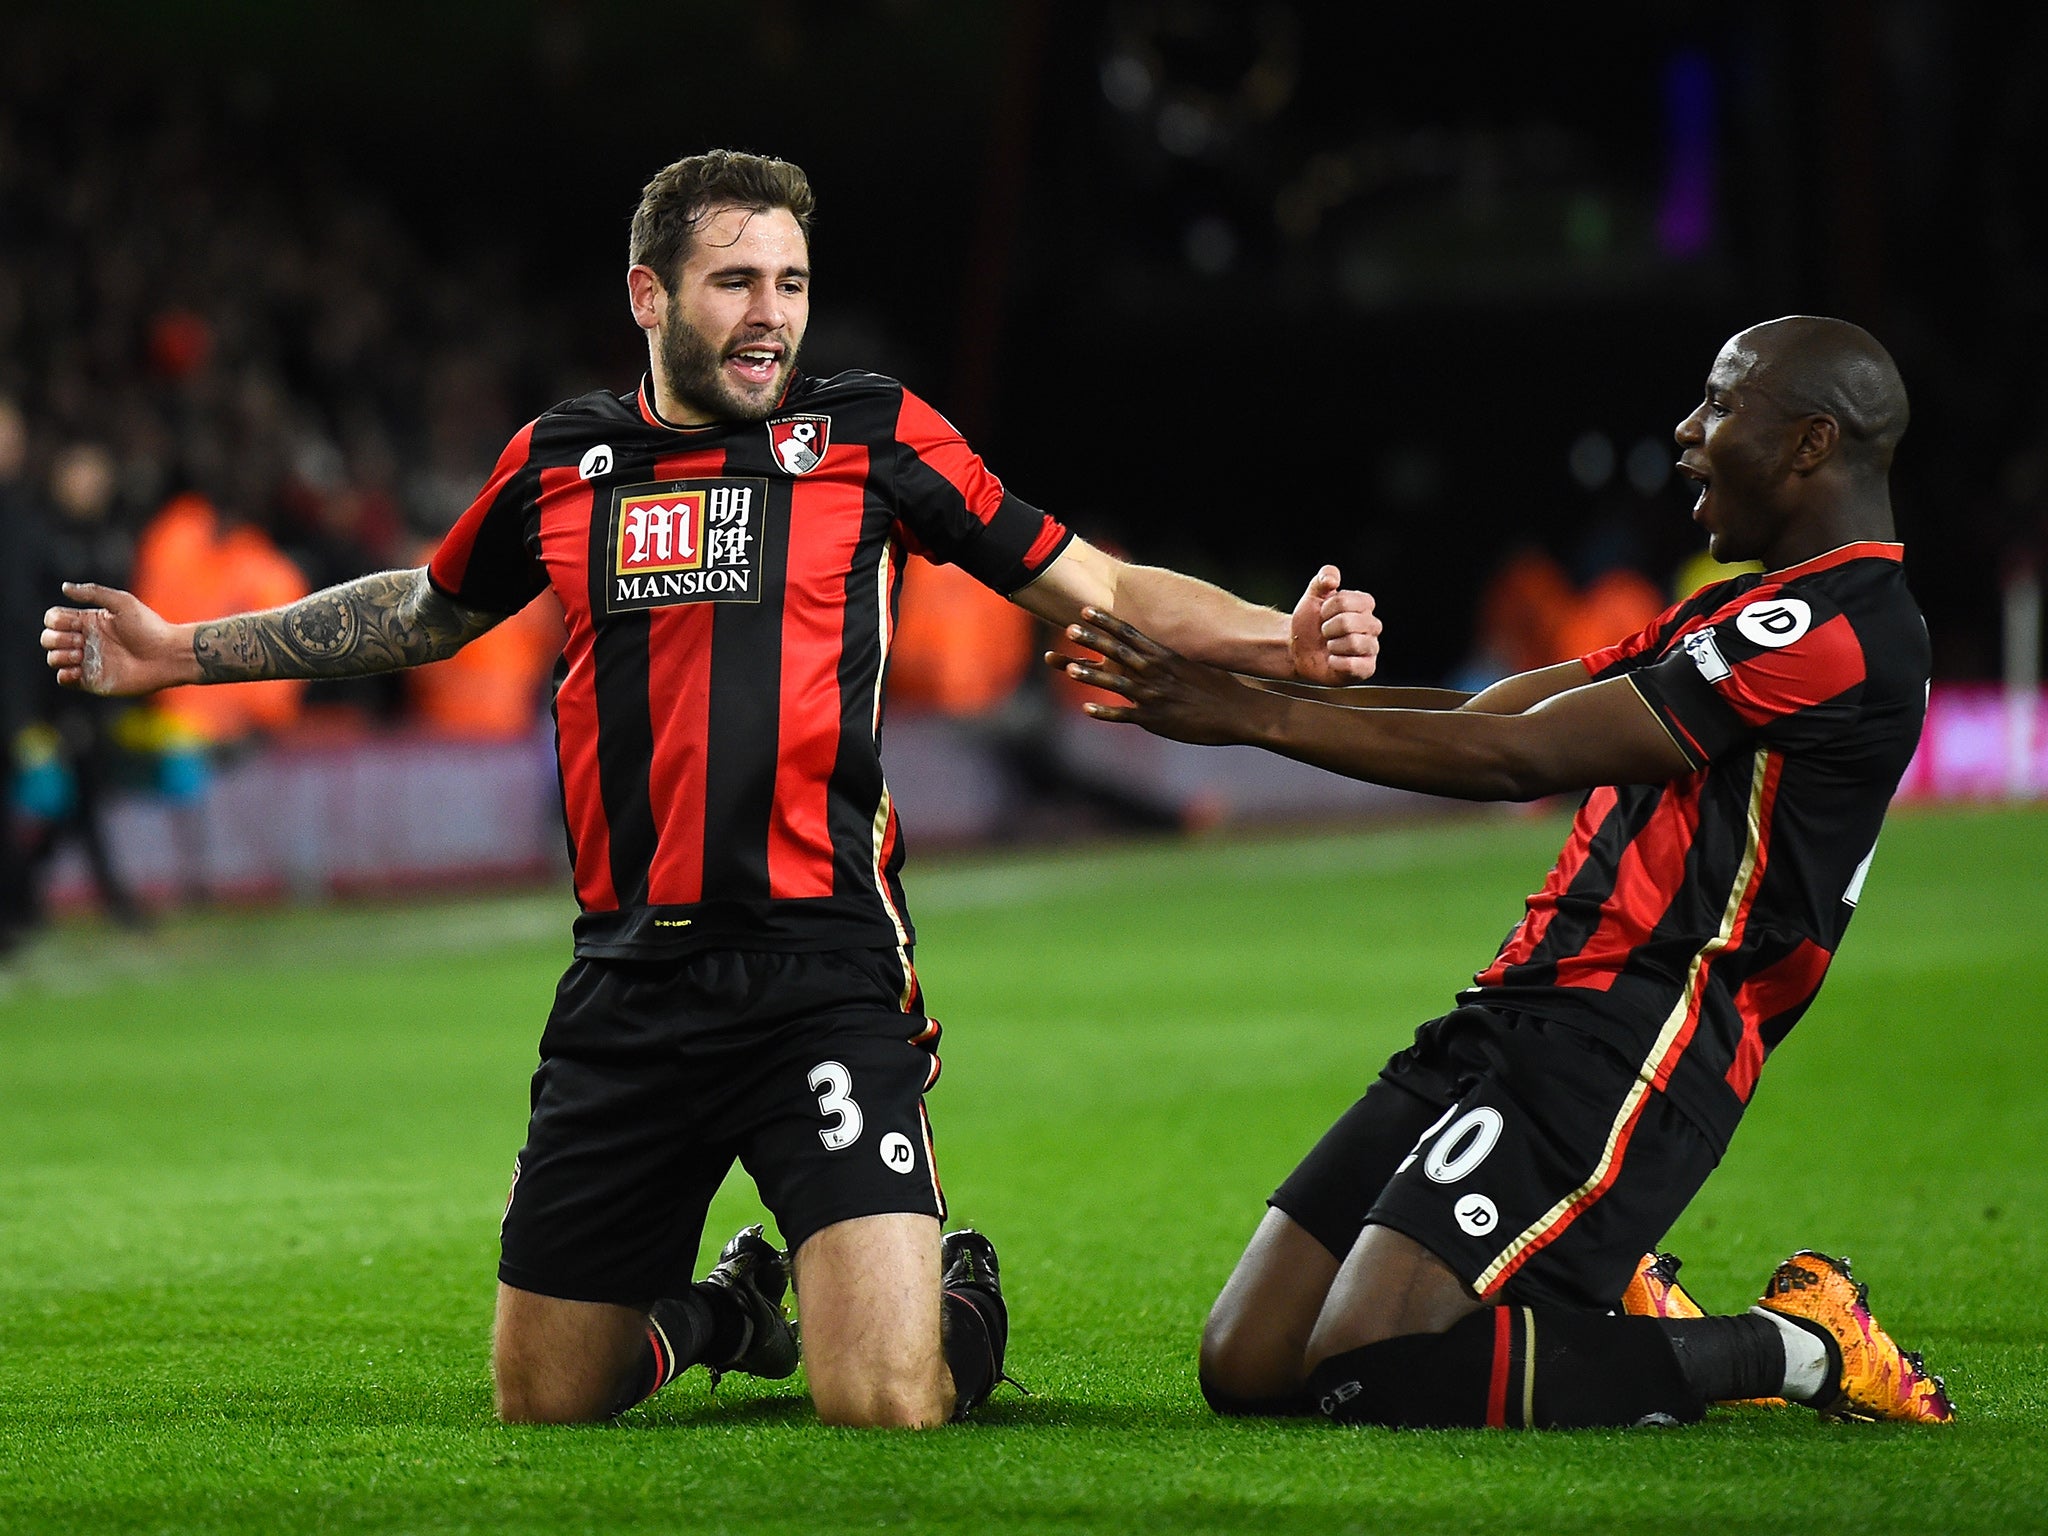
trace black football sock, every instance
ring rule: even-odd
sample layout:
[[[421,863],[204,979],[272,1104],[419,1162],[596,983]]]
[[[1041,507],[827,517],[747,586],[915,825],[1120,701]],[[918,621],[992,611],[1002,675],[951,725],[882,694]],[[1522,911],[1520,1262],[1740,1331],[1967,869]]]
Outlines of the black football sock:
[[[957,1423],[987,1398],[1001,1377],[1007,1338],[1007,1310],[1003,1302],[977,1286],[959,1285],[942,1293],[942,1350],[953,1381],[956,1397],[952,1418]]]
[[[1579,1313],[1560,1309],[1502,1306],[1474,1313],[1444,1333],[1403,1335],[1329,1358],[1310,1373],[1309,1392],[1323,1414],[1338,1422],[1424,1428],[1478,1427],[1567,1428],[1694,1422],[1704,1416],[1705,1400],[1688,1381],[1656,1319]]]
[[[1687,1381],[1707,1401],[1728,1401],[1783,1395],[1786,1385],[1787,1353],[1779,1326],[1766,1316],[1750,1315],[1653,1319],[1665,1333]]]
[[[735,1358],[748,1343],[750,1322],[729,1290],[699,1282],[678,1297],[660,1299],[650,1308],[646,1341],[610,1413],[615,1416],[651,1397],[683,1371],[700,1362],[724,1362]]]
[[[1807,1319],[1752,1306],[1749,1316],[1768,1321],[1777,1329],[1784,1356],[1784,1383],[1780,1396],[1825,1411],[1840,1397],[1843,1361],[1839,1344],[1824,1327]]]

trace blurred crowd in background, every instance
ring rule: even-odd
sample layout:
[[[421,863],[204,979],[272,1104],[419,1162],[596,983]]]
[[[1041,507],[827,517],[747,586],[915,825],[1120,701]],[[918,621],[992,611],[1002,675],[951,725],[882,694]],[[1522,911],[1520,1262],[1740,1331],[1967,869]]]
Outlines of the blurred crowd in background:
[[[397,724],[488,740],[532,731],[559,642],[558,620],[539,604],[438,669],[308,691],[300,682],[176,690],[140,703],[92,700],[57,688],[34,643],[40,614],[66,579],[129,587],[173,622],[273,606],[369,571],[419,563],[473,495],[506,436],[516,399],[531,400],[558,345],[545,304],[524,303],[503,273],[430,261],[377,196],[284,176],[192,83],[100,69],[90,39],[61,28],[28,28],[0,48],[0,548],[4,548],[0,720],[13,753],[12,801],[24,831],[0,856],[37,867],[70,838],[83,842],[109,912],[128,921],[140,915],[104,837],[106,797],[121,790],[198,797],[216,758],[268,738],[352,733]],[[36,921],[36,882],[16,866],[0,891],[0,929]]]
[[[423,561],[522,421],[588,387],[630,387],[641,361],[615,287],[637,183],[672,154],[727,141],[799,159],[821,191],[812,364],[895,371],[947,409],[1013,484],[1097,539],[1285,603],[1317,561],[1336,558],[1390,610],[1389,678],[1473,686],[1618,639],[1704,579],[1667,440],[1721,334],[1784,308],[1827,306],[1870,321],[1899,352],[1917,399],[1905,518],[1942,673],[1979,675],[1993,664],[1997,569],[2038,549],[2048,477],[2039,371],[2020,365],[2047,312],[2039,210],[2013,179],[2038,126],[2048,31],[2039,18],[1995,40],[1925,4],[1763,9],[1702,44],[1674,6],[1632,38],[1542,40],[1461,61],[1456,84],[1405,68],[1361,11],[1280,0],[1031,0],[959,10],[921,0],[691,12],[693,63],[633,44],[647,6],[461,3],[405,20],[402,49],[338,13],[233,4],[22,8],[0,50],[0,700],[19,838],[0,841],[0,934],[35,920],[34,868],[66,841],[82,842],[111,912],[138,915],[100,830],[111,793],[203,796],[211,769],[258,744],[402,731],[501,741],[539,730],[561,631],[546,599],[443,665],[361,684],[183,689],[134,705],[57,691],[33,639],[61,578],[126,585],[173,621],[277,604],[361,573]],[[997,723],[1030,759],[1063,687],[1031,664],[1044,636],[958,573],[912,563],[891,682],[896,705]],[[1962,189],[1941,159],[1986,123]],[[1927,233],[1960,196],[1970,211],[1946,238]]]

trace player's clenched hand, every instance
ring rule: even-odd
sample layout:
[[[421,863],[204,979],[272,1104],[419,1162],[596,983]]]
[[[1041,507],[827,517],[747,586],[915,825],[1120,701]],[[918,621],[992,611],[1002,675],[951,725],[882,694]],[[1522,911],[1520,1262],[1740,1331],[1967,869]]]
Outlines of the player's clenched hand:
[[[1084,710],[1102,720],[1135,723],[1156,734],[1196,744],[1225,744],[1245,741],[1251,720],[1275,697],[1246,686],[1224,671],[1183,657],[1113,616],[1093,608],[1085,608],[1082,623],[1067,627],[1066,638],[1103,655],[1099,663],[1049,652],[1045,660],[1080,681],[1120,694],[1128,703],[1117,705],[1088,702]]]
[[[60,684],[94,694],[124,696],[148,693],[174,684],[195,681],[198,675],[189,640],[181,643],[177,629],[128,592],[95,584],[66,582],[62,588],[67,597],[88,607],[53,607],[45,613],[41,644]]]
[[[1375,600],[1369,593],[1342,588],[1339,568],[1327,565],[1319,570],[1290,615],[1289,659],[1298,680],[1321,685],[1340,685],[1366,682],[1375,672],[1382,622],[1374,612]]]

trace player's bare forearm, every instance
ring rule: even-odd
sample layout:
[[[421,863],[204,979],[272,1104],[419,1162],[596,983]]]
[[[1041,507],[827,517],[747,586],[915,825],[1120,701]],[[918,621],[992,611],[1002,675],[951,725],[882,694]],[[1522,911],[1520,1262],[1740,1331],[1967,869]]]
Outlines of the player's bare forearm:
[[[1305,700],[1281,699],[1281,709],[1248,721],[1244,741],[1346,776],[1410,790],[1475,801],[1525,800],[1605,782],[1661,782],[1688,768],[1661,732],[1647,755],[1578,734],[1604,728],[1587,719],[1578,724],[1539,717],[1548,705],[1518,715],[1462,710],[1339,710]],[[1566,714],[1581,717],[1606,711],[1568,710]],[[1632,707],[1647,716],[1638,700]]]
[[[1474,695],[1461,708],[1471,711],[1498,714],[1521,714],[1558,695],[1585,685],[1591,677],[1581,663],[1574,660],[1535,669],[1505,678]]]
[[[1130,612],[1134,625],[1153,634],[1139,614],[1149,615],[1162,642],[1195,660],[1264,679],[1294,679],[1295,673],[1290,655],[1288,616],[1271,607],[1255,604],[1201,580],[1163,567],[1122,565],[1115,586],[1119,613]]]
[[[1365,682],[1375,670],[1381,628],[1370,594],[1342,588],[1339,570],[1329,565],[1318,571],[1291,614],[1250,602],[1212,584],[1163,568],[1128,564],[1076,538],[1034,583],[1014,595],[1019,604],[1059,626],[1070,624],[1087,608],[1133,614],[1142,626],[1188,656],[1238,673],[1274,680],[1290,679],[1324,686]]]
[[[1326,686],[1246,676],[1245,681],[1254,688],[1336,708],[1381,709],[1451,710],[1465,707],[1475,696],[1462,691],[1419,687],[1400,687],[1376,685]]]
[[[1104,663],[1069,662],[1072,676],[1123,694],[1126,704],[1087,706],[1100,719],[1130,722],[1175,739],[1211,744],[1247,743],[1354,778],[1429,793],[1476,800],[1520,800],[1601,783],[1661,782],[1691,771],[1691,765],[1632,686],[1622,678],[1556,693],[1522,714],[1498,714],[1483,710],[1345,709],[1249,685],[1183,657],[1113,616],[1092,612],[1068,637],[1104,655]]]
[[[318,592],[285,607],[198,624],[193,630],[192,649],[203,682],[224,682],[282,678],[331,679],[373,675],[445,659],[498,622],[502,616],[460,607],[432,588],[424,568],[376,573]]]
[[[1130,616],[1131,621],[1187,656],[1235,671],[1275,679],[1295,677],[1289,654],[1289,620],[1277,610],[1253,604],[1207,582],[1164,568],[1129,564],[1076,538],[1041,578],[1016,596],[1023,605],[1050,622],[1064,626],[1079,618],[1083,609],[1090,606]]]
[[[1582,666],[1575,661],[1538,669],[1506,678],[1475,694],[1457,690],[1414,687],[1391,687],[1374,684],[1351,686],[1320,686],[1288,681],[1255,679],[1251,686],[1332,707],[1359,709],[1396,709],[1434,711],[1460,710],[1494,714],[1519,714],[1560,693],[1585,684],[1590,679]]]

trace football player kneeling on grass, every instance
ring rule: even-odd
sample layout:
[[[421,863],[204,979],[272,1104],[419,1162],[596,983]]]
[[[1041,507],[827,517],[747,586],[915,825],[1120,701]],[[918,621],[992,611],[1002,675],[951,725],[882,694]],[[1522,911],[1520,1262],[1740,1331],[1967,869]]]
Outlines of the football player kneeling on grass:
[[[1425,1025],[1283,1184],[1212,1311],[1201,1346],[1201,1384],[1211,1404],[1226,1413],[1320,1412],[1337,1421],[1418,1426],[1563,1427],[1697,1421],[1712,1401],[1789,1398],[1833,1417],[1943,1423],[1954,1417],[1943,1384],[1877,1326],[1846,1263],[1804,1251],[1782,1264],[1744,1315],[1702,1317],[1653,1249],[1719,1161],[1765,1061],[1813,1000],[1855,908],[1887,806],[1919,739],[1929,672],[1929,637],[1903,578],[1887,483],[1908,403],[1893,361],[1870,335],[1840,320],[1788,316],[1727,341],[1676,437],[1713,556],[1767,567],[1703,589],[1619,644],[1480,692],[1258,685],[1182,657],[1110,614],[1092,611],[1066,634],[1104,660],[1047,659],[1128,701],[1089,709],[1185,742],[1254,744],[1355,778],[1480,801],[1587,791],[1557,865],[1496,957],[1446,1016]]]

